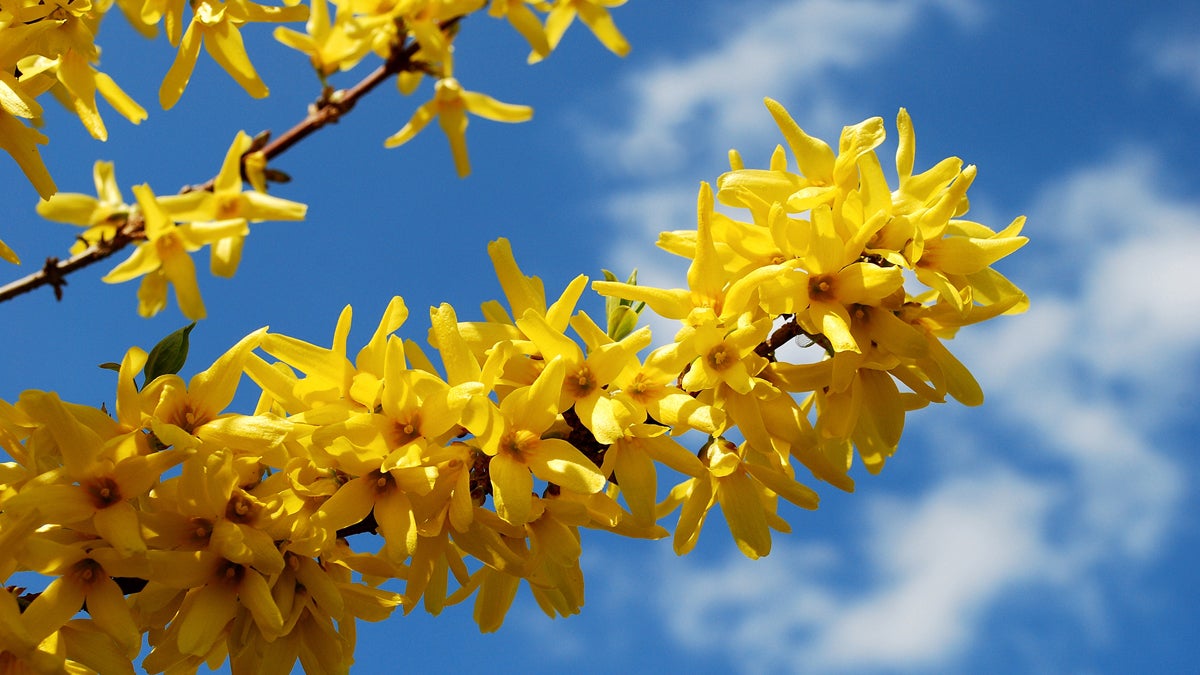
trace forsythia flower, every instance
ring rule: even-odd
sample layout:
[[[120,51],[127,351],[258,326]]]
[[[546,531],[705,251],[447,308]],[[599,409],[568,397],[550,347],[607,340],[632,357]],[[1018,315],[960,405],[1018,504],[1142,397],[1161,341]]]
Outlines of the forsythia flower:
[[[71,249],[72,254],[78,253],[90,246],[112,238],[129,216],[131,206],[125,203],[116,182],[112,162],[97,161],[94,166],[93,173],[97,197],[74,193],[58,193],[37,205],[38,214],[50,220],[71,224],[87,228],[80,236]]]
[[[308,8],[302,5],[279,7],[259,5],[247,0],[200,0],[193,4],[193,18],[182,38],[176,58],[164,79],[159,92],[160,103],[164,109],[170,109],[177,103],[188,83],[202,44],[217,63],[253,97],[260,98],[267,96],[269,92],[249,60],[240,33],[241,26],[249,22],[278,22],[298,21],[307,18]]]
[[[197,283],[194,264],[189,254],[201,247],[244,232],[244,222],[232,221],[178,225],[165,212],[147,184],[133,187],[140,213],[145,220],[146,242],[140,244],[132,255],[102,279],[108,283],[119,283],[144,276],[139,292],[139,314],[151,317],[165,307],[167,285],[174,285],[176,299],[184,315],[192,319],[201,319],[206,314]]]
[[[95,97],[97,91],[120,113],[135,124],[146,118],[146,112],[135,102],[106,74],[96,71],[93,65],[99,58],[99,50],[94,43],[95,30],[107,7],[104,2],[21,2],[0,9],[0,146],[12,156],[43,199],[49,198],[56,190],[36,147],[49,141],[45,136],[17,120],[28,119],[35,126],[41,126],[42,109],[35,98],[50,90],[66,105],[74,110],[85,127],[97,139],[106,140],[107,132],[96,106]]]
[[[999,232],[964,218],[975,169],[952,157],[914,175],[915,138],[906,111],[899,111],[898,189],[889,187],[876,153],[885,136],[881,118],[845,127],[836,149],[806,134],[777,102],[766,102],[784,138],[765,169],[747,169],[735,152],[715,191],[701,183],[694,230],[662,233],[660,247],[690,259],[685,288],[648,288],[608,275],[592,287],[607,298],[608,332],[578,309],[589,278],[577,275],[555,298],[519,266],[506,239],[487,248],[506,302],[486,301],[480,321],[463,321],[448,303],[430,308],[429,353],[397,333],[410,316],[406,303],[394,296],[364,347],[350,351],[351,307],[339,315],[329,348],[262,329],[245,337],[188,381],[176,372],[180,330],[149,353],[132,347],[119,364],[115,412],[63,402],[56,393],[24,392],[14,405],[0,401],[0,449],[14,461],[0,464],[0,579],[27,570],[53,578],[35,599],[16,591],[0,592],[0,670],[130,672],[144,633],[151,650],[142,665],[150,672],[188,672],[229,659],[235,672],[347,672],[353,660],[356,620],[381,621],[397,606],[434,612],[472,598],[479,630],[497,631],[523,582],[548,617],[575,615],[585,603],[581,527],[652,540],[670,536],[679,556],[694,549],[709,513],[718,508],[739,551],[753,559],[770,553],[773,531],[791,531],[780,501],[815,510],[819,496],[800,480],[803,473],[850,492],[855,455],[869,473],[879,472],[898,447],[907,413],[950,397],[970,406],[982,402],[981,386],[945,345],[962,326],[1026,309],[1028,298],[991,266],[1024,244],[1021,217]],[[213,244],[214,272],[232,272],[250,220],[302,218],[304,206],[242,188],[241,166],[252,141],[239,132],[211,190],[158,199],[147,185],[135,186],[136,206],[124,205],[108,164],[96,164],[97,198],[65,194],[43,203],[44,215],[91,228],[87,237],[105,238],[110,221],[143,222],[147,241],[105,278],[111,282],[143,276],[143,313],[161,309],[171,283],[185,315],[204,315],[189,252]],[[464,114],[499,105],[443,76],[436,95],[393,140],[404,142],[436,115],[448,128],[461,172],[465,173]],[[442,13],[471,3],[407,2],[403,17],[421,21],[420,51],[439,52]],[[680,326],[654,350],[650,328],[636,328],[638,302]],[[551,10],[552,28],[577,12],[586,21],[616,2],[558,1]],[[245,372],[262,390],[254,415],[227,412]],[[347,2],[339,11],[391,18],[392,6]],[[785,346],[797,338],[816,348],[810,358],[794,359]],[[492,7],[511,18],[531,9],[514,0]],[[698,453],[680,444],[689,432],[703,440]],[[383,540],[366,551],[358,543],[371,532]],[[658,524],[678,508],[673,533]],[[379,584],[402,578],[402,596]]]
[[[619,56],[625,56],[630,50],[630,45],[616,27],[607,9],[625,4],[626,0],[556,0],[546,20],[545,34],[551,50],[556,47],[572,22],[578,16],[604,46]],[[528,58],[529,63],[536,63],[545,56],[536,50]]]
[[[178,221],[208,221],[232,232],[213,242],[211,248],[211,271],[215,276],[232,277],[240,262],[245,237],[248,233],[248,223],[267,220],[299,221],[304,219],[307,209],[305,205],[269,195],[257,190],[242,190],[242,157],[252,146],[252,139],[243,131],[239,131],[228,151],[211,191],[193,191],[182,195],[159,198],[159,203]]]
[[[465,133],[468,122],[467,112],[495,121],[508,122],[523,122],[532,118],[532,108],[525,106],[502,103],[484,94],[464,90],[454,77],[444,77],[437,82],[433,99],[420,106],[406,125],[394,135],[385,140],[385,147],[392,148],[406,143],[424,128],[433,118],[437,118],[450,143],[457,172],[461,178],[470,174],[470,168],[466,146]]]

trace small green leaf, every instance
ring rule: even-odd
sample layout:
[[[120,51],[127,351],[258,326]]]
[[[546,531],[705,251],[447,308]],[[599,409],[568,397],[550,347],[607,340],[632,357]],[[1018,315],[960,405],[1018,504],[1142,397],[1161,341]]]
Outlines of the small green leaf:
[[[636,329],[638,316],[645,306],[644,302],[619,298],[610,295],[606,299],[607,335],[618,342]],[[606,281],[614,282],[619,280],[610,270],[602,270]],[[625,283],[631,285],[637,285],[637,270],[634,269]]]
[[[113,362],[106,362],[98,365],[103,369],[107,369],[116,372],[120,372],[120,364]]]
[[[151,382],[160,375],[177,373],[182,369],[187,357],[189,346],[188,336],[197,323],[193,323],[172,333],[161,340],[149,353],[144,370],[146,383]]]

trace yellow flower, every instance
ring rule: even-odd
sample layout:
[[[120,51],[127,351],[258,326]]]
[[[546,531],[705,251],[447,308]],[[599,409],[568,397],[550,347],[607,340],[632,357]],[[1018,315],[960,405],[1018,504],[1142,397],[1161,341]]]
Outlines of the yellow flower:
[[[340,410],[374,410],[379,403],[383,387],[388,338],[407,320],[408,310],[402,298],[395,296],[390,302],[381,319],[371,340],[358,354],[354,363],[348,359],[347,343],[352,321],[352,307],[345,307],[338,319],[331,348],[323,348],[288,336],[271,333],[263,337],[262,349],[303,374],[303,378],[284,374],[256,356],[250,356],[246,371],[271,397],[280,402],[288,413],[295,414],[333,404]]]
[[[738,446],[720,437],[711,440],[702,455],[708,466],[707,473],[679,485],[659,508],[660,514],[682,504],[674,539],[674,550],[679,556],[690,552],[695,545],[708,510],[715,504],[719,504],[737,546],[745,556],[754,559],[767,555],[771,548],[770,527],[778,527],[773,496],[781,496],[802,508],[815,509],[818,501],[817,493],[794,481],[787,466],[765,464],[748,461],[752,451],[746,443]]]
[[[145,231],[148,241],[139,244],[133,254],[101,279],[107,283],[120,283],[145,275],[139,291],[139,313],[143,316],[153,316],[165,307],[167,284],[174,285],[176,299],[184,315],[191,319],[203,319],[206,313],[197,283],[194,264],[189,254],[207,244],[244,233],[245,221],[223,221],[177,225],[165,212],[148,185],[140,185],[133,188],[141,214],[145,220]]]
[[[630,46],[613,21],[607,9],[625,4],[626,0],[557,0],[546,19],[545,33],[551,50],[555,48],[577,15],[604,46],[619,56],[626,56],[630,50]],[[528,63],[536,63],[546,55],[539,52],[535,50],[528,58]]]
[[[651,338],[649,329],[642,329],[619,342],[591,345],[586,357],[580,347],[563,333],[554,329],[543,315],[529,308],[517,322],[518,328],[533,342],[543,361],[563,360],[566,373],[558,406],[561,411],[573,407],[577,416],[589,430],[595,430],[594,413],[598,401],[609,396],[608,389],[615,378],[628,368],[636,366],[636,352],[649,345]],[[572,322],[580,330],[593,336],[604,334],[585,313],[580,312]]]
[[[136,655],[141,645],[141,634],[132,617],[123,592],[112,577],[143,577],[149,573],[145,559],[125,558],[116,549],[96,546],[95,540],[85,539],[70,543],[59,543],[45,536],[30,538],[26,545],[25,562],[30,570],[56,577],[25,611],[23,618],[33,636],[41,638],[60,628],[86,604],[88,613],[97,627],[115,641],[127,659]]]
[[[223,412],[234,398],[244,364],[264,336],[265,328],[248,335],[215,360],[209,368],[194,375],[186,384],[177,374],[163,374],[142,388],[141,396],[152,406],[150,425],[156,437],[164,443],[184,448],[198,447],[204,442],[215,448],[232,448],[241,453],[261,458],[275,466],[284,464],[278,459],[279,447],[291,428],[290,422],[268,414],[250,416]]]
[[[566,366],[560,358],[549,362],[532,386],[518,389],[504,398],[498,410],[483,399],[491,411],[484,424],[467,424],[475,434],[482,449],[491,459],[488,466],[497,514],[507,522],[520,526],[529,522],[532,516],[533,477],[557,484],[567,490],[587,494],[599,492],[606,482],[605,477],[592,462],[568,441],[557,438],[541,438],[556,420]]]
[[[397,133],[385,140],[385,147],[392,148],[406,143],[425,127],[433,118],[437,118],[450,143],[457,172],[461,178],[470,174],[470,168],[466,146],[465,133],[468,123],[467,112],[496,121],[515,123],[529,120],[532,116],[532,107],[503,103],[481,93],[464,90],[454,77],[444,77],[437,82],[433,99],[420,106],[406,125]]]
[[[218,0],[198,0],[193,6],[193,17],[183,36],[177,55],[160,88],[159,95],[162,108],[169,109],[177,103],[189,81],[202,44],[217,63],[254,98],[266,97],[269,92],[249,60],[240,32],[241,26],[248,22],[284,22],[304,20],[308,14],[308,6],[274,7],[260,5],[244,0],[231,0],[225,3]]]
[[[543,58],[549,54],[551,50],[543,25],[535,14],[530,10],[529,6],[539,0],[493,0],[489,8],[489,15],[495,17],[505,17],[514,29],[522,35],[539,58]]]
[[[183,450],[168,450],[147,454],[143,435],[138,431],[123,430],[106,417],[109,432],[118,432],[108,439],[95,429],[76,418],[56,394],[31,391],[23,394],[20,403],[29,416],[43,425],[62,461],[62,470],[55,479],[31,483],[4,504],[6,509],[19,514],[36,508],[44,522],[69,525],[87,521],[100,536],[125,555],[147,551],[142,538],[138,512],[131,502],[145,494],[158,480],[160,473],[184,460],[185,454]]]
[[[72,255],[78,253],[90,246],[112,238],[128,217],[132,206],[125,203],[116,182],[112,162],[98,161],[94,165],[93,174],[97,197],[74,193],[58,193],[46,200],[39,202],[36,208],[39,215],[50,220],[71,224],[87,228],[77,239],[71,250]]]
[[[611,420],[611,424],[600,426],[596,433],[598,442],[608,445],[600,471],[604,475],[615,475],[615,480],[635,522],[642,525],[652,525],[656,519],[655,508],[658,479],[655,462],[660,462],[674,470],[693,477],[702,475],[705,469],[694,453],[666,435],[668,428],[659,424],[647,424],[645,412],[621,397],[603,399],[597,410],[599,417]]]
[[[271,586],[264,574],[253,567],[239,564],[207,551],[152,551],[149,555],[152,580],[169,589],[187,591],[163,637],[142,665],[153,673],[155,661],[168,661],[168,666],[189,655],[206,657],[240,614],[252,621],[261,632],[273,639],[281,635],[284,628],[284,621],[278,605],[272,596]]]
[[[336,19],[331,23],[328,0],[313,0],[305,34],[283,27],[276,28],[273,35],[280,42],[307,55],[322,81],[329,75],[339,70],[350,70],[371,50],[371,41],[364,35],[351,35],[350,20],[344,19],[351,12],[339,8]]]
[[[243,131],[239,131],[225,157],[220,171],[215,179],[212,191],[195,191],[184,194],[159,198],[160,205],[175,219],[181,221],[209,221],[237,231],[213,242],[211,249],[211,272],[216,276],[231,277],[235,272],[240,260],[248,223],[269,220],[299,221],[304,219],[307,207],[303,204],[279,198],[254,190],[242,191],[242,156],[252,147],[252,139]]]

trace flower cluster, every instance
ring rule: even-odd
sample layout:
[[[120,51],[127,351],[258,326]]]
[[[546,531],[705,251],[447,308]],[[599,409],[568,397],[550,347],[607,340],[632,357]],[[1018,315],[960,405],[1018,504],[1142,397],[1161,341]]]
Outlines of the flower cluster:
[[[819,478],[848,489],[853,485],[847,475],[855,449],[868,471],[877,472],[898,446],[906,412],[951,397],[969,406],[982,403],[982,390],[969,372],[942,344],[962,326],[1027,309],[1027,297],[990,265],[1024,245],[1022,216],[1000,232],[962,218],[968,207],[966,192],[977,170],[949,157],[923,173],[914,174],[915,133],[906,110],[898,114],[899,141],[895,164],[900,185],[890,189],[875,150],[885,138],[883,120],[877,117],[843,129],[837,151],[805,133],[776,101],[765,101],[784,136],[797,170],[791,170],[786,150],[778,145],[767,169],[746,169],[737,153],[731,153],[732,170],[718,178],[716,199],[724,206],[745,211],[745,221],[713,211],[713,197],[707,184],[700,191],[698,229],[661,235],[659,246],[691,260],[687,289],[654,289],[607,281],[593,284],[601,294],[642,301],[661,316],[684,322],[669,353],[686,371],[680,383],[701,400],[725,411],[746,440],[739,449],[743,461],[784,462],[789,454]],[[795,337],[822,348],[822,358],[799,364],[782,361],[778,350]]]
[[[400,92],[411,95],[427,74],[435,78],[433,99],[419,106],[407,124],[384,142],[388,148],[404,144],[436,117],[447,135],[458,175],[470,174],[465,138],[469,113],[500,122],[522,122],[533,116],[530,107],[503,103],[481,93],[465,90],[453,75],[453,42],[462,18],[485,9],[491,17],[506,19],[531,45],[530,64],[548,56],[577,17],[613,52],[624,56],[630,48],[606,9],[626,0],[416,0],[401,2],[346,0],[285,0],[282,6],[264,5],[245,0],[116,0],[121,10],[137,31],[152,37],[160,24],[177,55],[159,87],[161,108],[170,109],[180,100],[190,80],[202,47],[250,96],[261,98],[270,94],[246,52],[241,32],[248,24],[307,21],[305,33],[279,26],[274,37],[281,43],[307,55],[323,87],[320,102],[331,120],[353,104],[346,90],[335,90],[327,80],[332,74],[352,69],[371,54],[384,60],[383,73],[396,76]],[[36,147],[49,141],[40,131],[43,110],[36,97],[48,91],[70,106],[93,136],[104,141],[108,135],[95,101],[97,91],[119,112],[136,125],[148,114],[106,74],[96,70],[100,52],[94,36],[113,0],[20,0],[0,6],[0,147],[14,159],[44,200],[58,191]],[[0,240],[0,259],[17,264],[18,256]],[[102,169],[97,167],[98,187]],[[111,182],[111,166],[105,175]]]
[[[47,143],[47,138],[33,127],[22,123],[19,118],[39,126],[43,112],[36,98],[48,91],[69,104],[91,135],[100,140],[107,139],[107,130],[95,104],[97,91],[121,114],[135,124],[146,118],[146,111],[134,101],[105,73],[95,70],[100,54],[93,37],[109,3],[84,0],[19,0],[0,6],[0,146],[13,157],[42,197],[47,198],[57,190],[40,157],[37,145]]]
[[[1019,220],[999,233],[962,218],[974,170],[953,157],[915,175],[913,126],[901,110],[897,189],[890,190],[875,152],[884,137],[881,119],[845,128],[837,152],[803,132],[779,105],[768,101],[799,171],[778,148],[767,170],[746,169],[735,153],[714,199],[748,214],[745,221],[715,211],[712,190],[701,185],[696,230],[663,233],[661,247],[692,259],[685,289],[655,289],[608,279],[590,285],[610,300],[604,327],[577,308],[590,280],[580,275],[555,297],[518,266],[506,239],[488,249],[507,303],[485,302],[482,321],[462,321],[449,304],[430,308],[429,352],[396,334],[410,314],[402,299],[393,298],[368,343],[352,354],[348,344],[352,311],[343,311],[328,348],[262,329],[248,336],[187,382],[140,349],[131,349],[120,364],[115,413],[65,403],[54,393],[26,391],[14,405],[0,402],[0,445],[14,461],[0,466],[0,571],[33,570],[55,579],[36,597],[0,592],[2,658],[47,670],[73,663],[102,672],[127,673],[145,632],[153,649],[143,663],[150,672],[174,672],[229,659],[235,672],[259,672],[267,662],[284,672],[297,660],[310,672],[344,672],[352,660],[355,620],[382,620],[397,606],[434,612],[472,598],[480,629],[497,630],[522,582],[549,616],[576,614],[584,602],[580,528],[598,529],[633,538],[673,538],[677,554],[693,549],[709,511],[718,506],[740,551],[753,559],[771,552],[771,530],[789,531],[779,500],[816,509],[818,494],[798,480],[800,472],[849,491],[855,451],[869,471],[878,471],[898,445],[906,412],[951,397],[971,406],[982,401],[978,384],[942,344],[962,325],[1025,309],[1025,296],[989,266],[1024,243]],[[651,331],[629,320],[640,304],[683,325],[670,342],[652,349]],[[253,415],[227,412],[243,373],[262,390]],[[791,363],[785,345],[798,336],[818,348],[816,357]],[[702,438],[697,452],[679,443],[685,432]],[[659,523],[678,508],[673,533]],[[380,587],[388,578],[402,581],[402,592]],[[88,617],[72,618],[86,602]]]
[[[208,245],[211,252],[211,272],[216,276],[231,277],[237,270],[249,223],[267,220],[303,221],[307,206],[265,193],[265,163],[250,136],[240,131],[227,153],[222,166],[210,190],[194,190],[178,195],[157,197],[147,184],[133,187],[137,205],[126,205],[116,184],[111,162],[97,162],[94,168],[97,197],[74,193],[57,193],[37,206],[39,214],[48,219],[85,227],[72,253],[112,240],[134,223],[145,240],[139,242],[133,254],[102,279],[110,284],[143,278],[138,293],[140,315],[153,316],[165,307],[168,286],[173,286],[182,313],[190,319],[202,319],[206,314],[197,283],[195,267],[190,254]],[[255,189],[243,190],[242,171],[247,174]]]

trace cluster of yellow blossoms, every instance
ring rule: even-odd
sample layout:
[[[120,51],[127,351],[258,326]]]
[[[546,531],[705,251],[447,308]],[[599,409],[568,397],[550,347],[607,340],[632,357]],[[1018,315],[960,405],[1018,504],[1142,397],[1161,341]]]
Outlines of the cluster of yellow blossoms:
[[[206,312],[200,294],[191,253],[210,246],[212,274],[231,278],[239,265],[245,237],[249,234],[248,223],[266,220],[302,221],[307,209],[305,205],[266,194],[265,161],[249,136],[239,131],[210,190],[194,190],[177,195],[157,197],[148,185],[134,186],[136,205],[126,204],[117,186],[111,162],[96,162],[94,169],[97,197],[74,193],[57,193],[37,206],[38,213],[46,218],[87,228],[78,236],[72,254],[112,239],[133,219],[140,219],[144,240],[138,242],[133,254],[102,279],[110,284],[143,278],[138,292],[139,314],[151,317],[166,307],[167,286],[172,286],[182,313],[190,319],[205,318]],[[242,171],[246,173],[254,189],[243,190]]]
[[[845,128],[837,151],[804,133],[778,104],[767,101],[792,153],[778,147],[768,169],[746,169],[735,153],[715,198],[747,220],[714,212],[712,190],[701,185],[697,229],[662,234],[661,247],[692,259],[685,289],[654,289],[608,279],[590,285],[609,300],[605,328],[576,307],[589,282],[580,275],[550,302],[540,279],[523,274],[504,239],[488,247],[508,305],[484,303],[482,322],[462,322],[449,304],[431,308],[428,340],[439,361],[396,333],[409,317],[403,300],[393,299],[366,346],[348,352],[351,310],[343,311],[329,349],[262,329],[248,336],[188,382],[137,348],[120,363],[114,413],[64,402],[54,393],[26,391],[15,404],[0,403],[0,445],[14,461],[0,466],[0,576],[27,569],[55,578],[40,594],[0,593],[0,663],[128,674],[145,632],[152,649],[142,665],[151,672],[183,672],[229,660],[235,672],[288,672],[297,658],[308,672],[345,672],[352,660],[356,620],[381,621],[397,606],[434,612],[471,598],[480,629],[497,630],[523,580],[549,616],[576,614],[584,601],[580,527],[647,539],[672,535],[660,522],[679,509],[673,532],[676,553],[691,551],[711,508],[718,506],[740,551],[753,558],[770,553],[771,530],[788,531],[778,499],[812,509],[818,495],[797,480],[800,471],[848,491],[854,452],[875,472],[897,448],[906,412],[950,396],[970,406],[983,400],[978,384],[942,343],[964,325],[1025,309],[1027,298],[990,265],[1025,243],[1019,219],[1000,233],[962,218],[975,169],[952,157],[914,175],[914,133],[906,112],[899,112],[898,189],[890,189],[875,151],[885,136],[881,118]],[[628,320],[640,303],[683,325],[670,343],[651,350],[651,331]],[[263,391],[253,415],[227,412],[244,373]],[[789,364],[785,345],[800,337],[818,356]],[[705,438],[697,453],[676,440],[687,431]],[[88,618],[72,618],[86,602]]]
[[[549,55],[577,17],[612,51],[623,56],[630,48],[606,10],[626,0],[286,0],[282,6],[262,5],[248,0],[115,0],[134,28],[150,38],[160,23],[177,54],[160,87],[159,100],[164,110],[175,106],[187,87],[202,47],[251,97],[266,97],[270,92],[249,59],[241,32],[249,24],[307,21],[305,33],[278,26],[276,40],[307,55],[322,85],[321,102],[338,109],[348,92],[330,87],[327,77],[353,68],[372,54],[384,59],[388,74],[396,74],[400,92],[412,95],[426,74],[436,79],[433,98],[418,108],[409,123],[385,141],[389,148],[405,143],[436,117],[449,140],[457,172],[463,177],[470,171],[465,142],[468,112],[492,120],[517,123],[532,117],[532,108],[502,103],[486,95],[464,89],[454,77],[452,43],[462,18],[486,9],[489,16],[506,19],[531,44],[530,63]],[[135,125],[147,117],[147,113],[106,74],[95,69],[101,56],[95,33],[114,0],[8,0],[0,5],[0,147],[14,159],[43,199],[49,199],[58,190],[37,149],[49,140],[40,131],[44,112],[36,98],[48,91],[73,110],[93,137],[104,141],[108,135],[96,103],[96,92]],[[19,257],[0,240],[0,258],[16,264]]]

